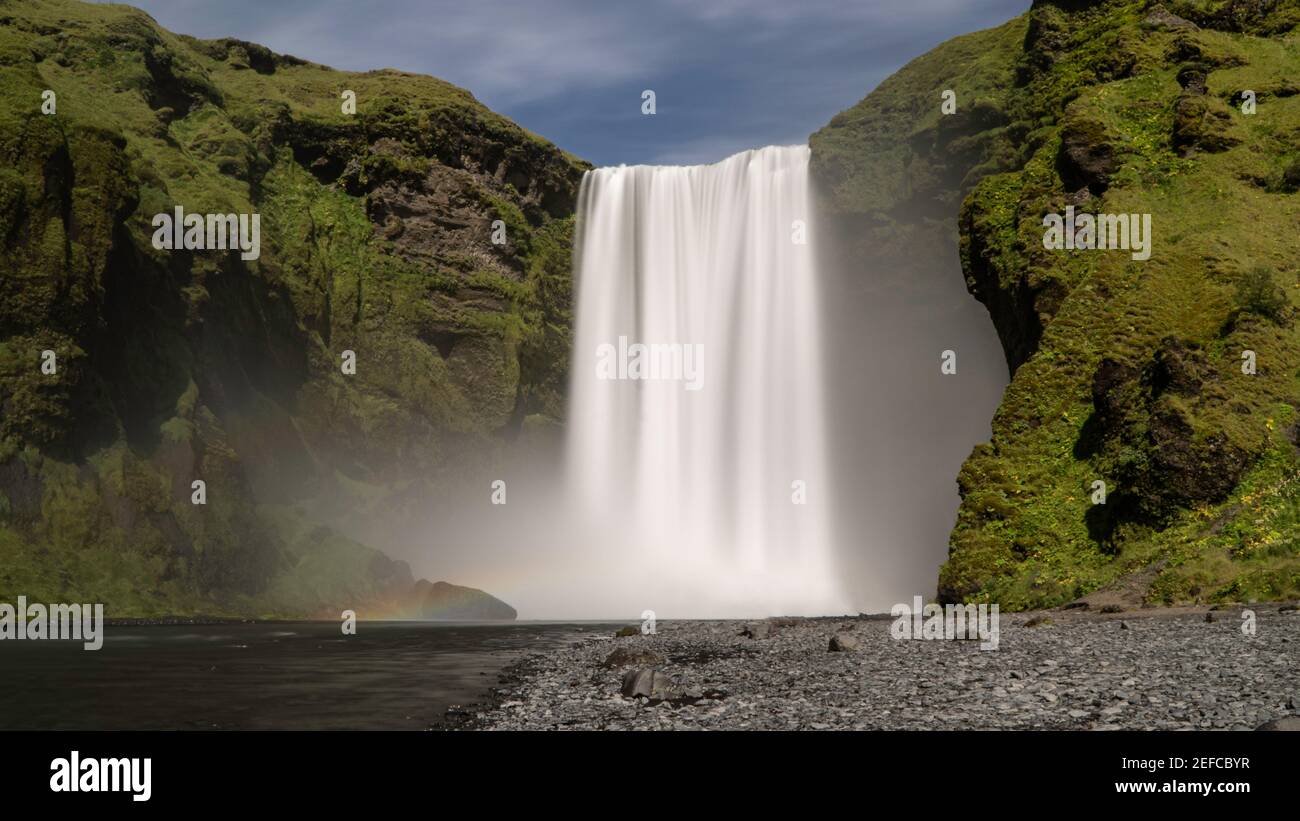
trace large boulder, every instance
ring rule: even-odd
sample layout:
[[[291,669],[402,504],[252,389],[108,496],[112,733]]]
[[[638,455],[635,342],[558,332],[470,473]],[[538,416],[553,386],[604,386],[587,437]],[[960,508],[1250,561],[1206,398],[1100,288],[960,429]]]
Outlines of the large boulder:
[[[830,638],[828,649],[829,652],[856,652],[860,647],[860,641],[854,636],[847,633],[837,633]]]

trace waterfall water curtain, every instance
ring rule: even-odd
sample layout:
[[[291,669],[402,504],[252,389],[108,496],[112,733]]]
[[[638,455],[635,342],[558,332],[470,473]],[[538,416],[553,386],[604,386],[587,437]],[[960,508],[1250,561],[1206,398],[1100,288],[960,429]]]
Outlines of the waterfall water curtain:
[[[806,145],[749,150],[708,166],[621,166],[591,170],[583,181],[578,209],[575,335],[567,448],[567,488],[577,513],[597,523],[603,549],[624,553],[622,586],[645,598],[645,606],[732,615],[844,613],[848,608],[837,578],[828,470],[815,241]]]

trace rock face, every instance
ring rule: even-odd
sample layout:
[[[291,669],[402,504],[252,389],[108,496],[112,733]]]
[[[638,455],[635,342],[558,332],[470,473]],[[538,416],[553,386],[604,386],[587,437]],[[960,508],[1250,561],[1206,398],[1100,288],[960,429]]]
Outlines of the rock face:
[[[1290,598],[1300,594],[1300,457],[1296,442],[1300,340],[1295,311],[1300,253],[1293,241],[1300,203],[1288,178],[1300,132],[1299,61],[1281,43],[1300,23],[1300,2],[1164,3],[1102,0],[1084,3],[1042,2],[1005,26],[953,40],[910,64],[812,138],[813,164],[834,210],[875,243],[875,230],[905,238],[923,261],[937,253],[959,253],[968,291],[988,308],[1013,378],[994,417],[990,442],[977,446],[957,477],[962,503],[939,582],[940,599],[998,601],[1005,609],[1058,605],[1153,567],[1140,599],[1147,603]],[[1044,217],[1071,207],[1082,213],[1152,215],[1151,257],[1141,262],[1126,251],[1055,251],[1044,249]],[[937,103],[944,89],[955,89],[959,113],[944,118]],[[955,249],[934,229],[954,218],[961,234]]]
[[[558,419],[568,348],[570,215],[584,164],[480,105],[469,93],[435,79],[389,71],[345,74],[237,40],[202,41],[167,33],[137,9],[55,1],[7,8],[0,22],[0,480],[0,594],[106,603],[112,616],[174,614],[296,615],[422,596],[406,568],[356,540],[425,507],[456,475],[499,458],[526,425]],[[177,206],[189,213],[260,215],[260,253],[255,260],[227,251],[156,249],[152,218]],[[437,608],[479,607],[443,590],[426,599]],[[206,505],[192,504],[194,481],[205,481]],[[43,373],[44,350],[53,352],[57,370]],[[344,110],[343,90],[355,93],[355,114]]]

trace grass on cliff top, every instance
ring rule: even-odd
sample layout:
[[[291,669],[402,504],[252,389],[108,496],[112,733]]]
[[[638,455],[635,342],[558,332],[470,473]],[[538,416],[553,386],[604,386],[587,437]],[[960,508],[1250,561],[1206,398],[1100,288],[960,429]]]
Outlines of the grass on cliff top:
[[[436,78],[388,69],[361,73],[340,71],[294,58],[282,58],[256,46],[227,40],[204,41],[166,31],[140,10],[125,5],[84,3],[73,0],[35,0],[5,7],[8,23],[0,28],[0,122],[8,133],[16,133],[18,124],[39,109],[43,90],[56,92],[59,115],[64,121],[123,133],[148,186],[151,182],[194,211],[249,211],[248,167],[259,151],[249,135],[280,107],[292,117],[337,126],[352,124],[357,120],[342,113],[340,95],[346,88],[357,93],[357,114],[362,117],[396,107],[414,121],[440,116],[466,130],[480,129],[557,152],[550,143],[482,105],[468,91]],[[254,66],[239,56],[259,48],[264,58]],[[565,152],[558,152],[576,167],[586,164]]]
[[[1000,109],[1014,74],[1014,60],[1024,39],[1028,18],[1021,16],[999,27],[954,38],[913,61],[881,83],[878,88],[854,106],[836,115],[829,124],[811,136],[810,142],[816,161],[827,169],[826,177],[836,180],[828,200],[835,212],[870,213],[890,211],[912,196],[913,186],[909,179],[907,140],[911,135],[934,128],[943,117],[940,107],[944,90],[952,89],[957,95],[958,111],[963,115],[984,103]]]

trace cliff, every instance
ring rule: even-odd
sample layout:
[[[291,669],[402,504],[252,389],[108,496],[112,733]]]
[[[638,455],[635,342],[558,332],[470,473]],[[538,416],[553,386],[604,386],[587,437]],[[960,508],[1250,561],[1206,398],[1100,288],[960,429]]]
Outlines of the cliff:
[[[958,479],[962,503],[938,586],[941,600],[994,601],[1009,609],[1056,605],[1120,584],[1146,603],[1294,598],[1300,594],[1300,441],[1298,430],[1300,335],[1294,320],[1300,273],[1296,228],[1300,223],[1300,4],[1290,0],[1166,2],[1039,0],[1027,14],[996,29],[960,37],[917,59],[813,137],[813,160],[831,215],[862,237],[861,253],[893,254],[907,265],[948,265],[958,257],[968,291],[988,308],[1013,377],[993,421],[992,440],[975,448]],[[1073,207],[1080,213],[1152,215],[1152,254],[1145,262],[1124,251],[1055,252],[1044,248],[1044,217]],[[940,113],[941,93],[956,91],[957,114]],[[1094,503],[1096,482],[1105,482],[1105,504]],[[1245,373],[1249,351],[1257,367]]]
[[[170,33],[131,7],[39,0],[0,5],[0,565],[0,596],[107,603],[113,616],[203,613],[290,615],[319,612],[422,596],[406,566],[343,535],[421,505],[469,465],[491,463],[526,426],[544,428],[558,419],[568,348],[571,215],[584,164],[480,105],[469,93],[433,78],[392,71],[344,73],[236,40],[203,41]],[[193,214],[259,214],[261,252],[156,249],[154,217],[180,207]],[[205,504],[194,504],[195,480],[205,482]]]

